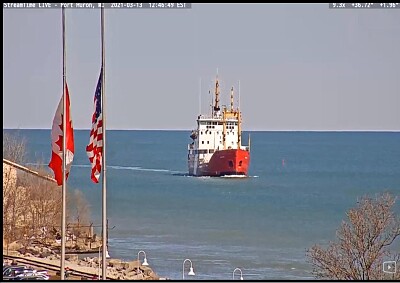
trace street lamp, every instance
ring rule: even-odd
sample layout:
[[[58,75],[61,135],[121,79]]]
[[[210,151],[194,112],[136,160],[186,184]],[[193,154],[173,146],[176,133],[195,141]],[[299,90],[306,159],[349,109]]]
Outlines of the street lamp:
[[[100,269],[101,271],[100,267],[101,261],[100,254],[100,250],[101,246],[99,246],[98,261],[98,280],[100,280]]]
[[[190,272],[189,270],[188,275],[192,276],[196,275],[195,274],[193,270],[193,268],[192,261],[189,259],[185,259],[183,263],[183,281],[184,279],[184,272],[185,262],[188,261],[189,261],[191,265],[190,268]]]
[[[240,280],[243,280],[242,271],[240,268],[235,268],[233,272],[233,280],[236,280],[234,279],[235,273],[235,271],[238,271],[236,270],[240,271]]]
[[[138,273],[136,274],[139,274],[140,268],[139,270],[140,261],[139,257],[140,253],[143,253],[144,255],[144,260],[142,265],[144,266],[148,266],[149,265],[147,261],[146,254],[144,251],[140,251],[139,250],[137,259],[138,261]]]

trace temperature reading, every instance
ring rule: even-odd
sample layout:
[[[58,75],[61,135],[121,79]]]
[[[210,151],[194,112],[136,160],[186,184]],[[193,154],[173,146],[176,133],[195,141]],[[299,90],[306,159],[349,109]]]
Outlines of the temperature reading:
[[[383,8],[399,8],[399,3],[380,3],[380,6]]]

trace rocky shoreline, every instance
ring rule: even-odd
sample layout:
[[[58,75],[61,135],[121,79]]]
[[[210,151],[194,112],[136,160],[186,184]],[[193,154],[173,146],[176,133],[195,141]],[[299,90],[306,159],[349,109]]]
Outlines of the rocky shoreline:
[[[161,280],[166,278],[161,278],[148,266],[143,266],[138,260],[126,261],[111,258],[106,260],[107,264],[107,278],[111,279],[120,280]],[[33,260],[46,264],[50,264],[56,266],[60,266],[60,254],[56,251],[50,248],[33,245],[25,248],[21,247],[17,248],[18,244],[15,242],[13,246],[9,247],[8,251],[3,250],[3,255],[10,255]],[[101,276],[101,257],[99,262],[99,257],[87,257],[79,258],[78,254],[66,254],[65,267],[68,267],[72,271],[78,271],[92,274],[94,277],[99,275],[99,270]]]

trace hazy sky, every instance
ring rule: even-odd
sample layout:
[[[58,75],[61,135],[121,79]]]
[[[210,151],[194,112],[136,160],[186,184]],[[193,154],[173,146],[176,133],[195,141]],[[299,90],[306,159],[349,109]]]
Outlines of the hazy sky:
[[[240,98],[244,130],[400,130],[400,10],[332,10],[325,4],[193,4],[190,10],[145,10],[131,9],[105,10],[106,94],[107,129],[193,129],[199,110],[200,77],[202,82],[202,112],[208,112],[211,98],[208,93],[218,68],[223,104],[228,104],[229,90],[232,85],[237,89],[240,80]],[[62,93],[62,43],[61,10],[3,9],[3,128],[51,128],[53,117]],[[93,110],[93,98],[101,63],[100,28],[100,9],[71,9],[66,11],[66,53],[67,80],[70,92],[73,124],[75,129],[90,129]]]

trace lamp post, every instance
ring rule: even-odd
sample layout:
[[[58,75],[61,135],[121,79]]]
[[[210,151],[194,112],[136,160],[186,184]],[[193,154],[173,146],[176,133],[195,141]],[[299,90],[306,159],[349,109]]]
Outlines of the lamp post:
[[[137,275],[139,274],[140,268],[139,270],[140,265],[140,261],[139,257],[142,252],[144,255],[144,260],[142,265],[144,266],[148,266],[149,265],[147,261],[146,253],[144,251],[140,251],[139,250],[137,259],[138,261],[138,267],[137,271],[138,269]]]
[[[189,259],[185,259],[183,263],[183,281],[184,279],[184,272],[185,262],[188,261],[189,261],[191,265],[190,268],[190,272],[189,270],[188,275],[194,276],[195,274],[193,270],[193,268],[192,261]]]
[[[240,271],[240,280],[243,280],[242,271],[240,268],[235,268],[233,272],[233,280],[236,280],[234,279],[235,273],[235,271],[238,271],[236,270]]]
[[[98,261],[98,280],[100,280],[100,273],[101,269],[100,266],[101,261],[100,252],[101,246],[99,246]]]

